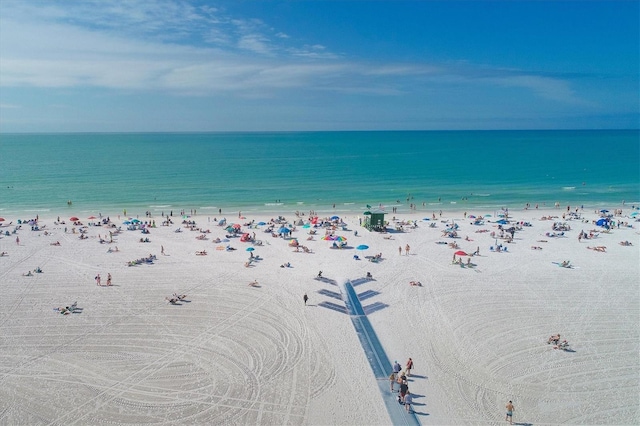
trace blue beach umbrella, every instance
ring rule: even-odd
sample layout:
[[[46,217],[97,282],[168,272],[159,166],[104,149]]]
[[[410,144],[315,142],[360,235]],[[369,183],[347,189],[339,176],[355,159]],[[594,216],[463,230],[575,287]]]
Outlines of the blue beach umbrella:
[[[256,224],[260,226],[266,225],[266,223],[262,221],[261,221]]]
[[[252,247],[248,247],[247,249],[246,247],[246,251],[250,252],[256,250]]]
[[[369,246],[365,245],[360,245],[355,249],[360,250],[365,250],[369,249]]]
[[[283,227],[278,230],[278,232],[281,234],[287,234],[291,232],[289,228]]]
[[[329,219],[334,220],[336,220],[340,219],[339,216],[333,216]]]

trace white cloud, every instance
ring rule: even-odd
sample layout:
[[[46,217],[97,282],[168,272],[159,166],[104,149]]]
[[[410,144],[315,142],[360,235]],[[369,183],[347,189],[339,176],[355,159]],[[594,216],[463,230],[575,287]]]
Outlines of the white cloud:
[[[225,15],[223,10],[206,6],[197,7],[186,1],[176,0],[123,1],[119,0],[96,0],[59,3],[35,3],[1,0],[0,8],[0,87],[28,86],[49,88],[96,87],[113,89],[166,91],[173,94],[207,96],[219,93],[268,96],[284,89],[390,96],[422,92],[436,85],[459,84],[524,88],[539,96],[559,102],[578,104],[582,102],[567,82],[561,79],[510,70],[475,67],[467,63],[433,65],[421,63],[370,63],[354,62],[319,43],[299,44],[283,32],[269,27],[261,20]]]

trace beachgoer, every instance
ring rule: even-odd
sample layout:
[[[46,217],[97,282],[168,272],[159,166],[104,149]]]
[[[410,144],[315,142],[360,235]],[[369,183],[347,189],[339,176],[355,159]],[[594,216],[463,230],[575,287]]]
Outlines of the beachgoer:
[[[101,279],[100,274],[97,274],[95,278],[96,284],[99,286],[101,286]]]
[[[20,245],[20,240],[18,236],[16,238],[16,244],[19,245]]]
[[[408,243],[405,248],[405,255],[409,255],[410,251],[410,247]]]
[[[394,372],[392,372],[389,377],[390,385],[390,390],[393,394],[394,390],[394,384],[397,378],[396,377],[396,373]]]
[[[397,374],[401,371],[401,367],[397,360],[395,362],[394,360],[393,371]]]
[[[165,254],[164,247],[165,246],[161,245],[161,254],[163,255]]]
[[[506,406],[506,414],[505,421],[509,421],[510,424],[514,424],[513,423],[512,419],[514,408],[512,401],[509,401],[507,405]]]
[[[414,364],[413,363],[412,358],[409,358],[407,362],[405,368],[407,377],[408,376],[410,376],[411,370],[412,369]]]
[[[303,297],[304,303],[306,307],[307,303],[308,299],[309,299],[307,294],[305,293]]]
[[[404,382],[400,385],[400,396],[403,403],[405,402],[405,397],[408,391],[408,385],[406,381],[402,381]]]
[[[404,398],[404,402],[405,408],[408,413],[411,413],[412,411],[411,407],[412,401],[412,396],[409,390],[408,389]]]
[[[402,248],[403,247],[399,246],[399,255],[402,255]]]
[[[108,273],[107,280],[106,286],[107,284],[107,286],[111,286],[112,285],[111,283],[112,277],[110,273]]]

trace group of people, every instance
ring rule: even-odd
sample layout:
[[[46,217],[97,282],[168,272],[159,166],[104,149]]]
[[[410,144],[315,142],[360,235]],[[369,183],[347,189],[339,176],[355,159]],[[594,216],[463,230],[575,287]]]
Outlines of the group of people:
[[[389,377],[390,385],[390,390],[392,394],[395,392],[395,384],[399,384],[397,403],[404,405],[407,412],[412,414],[413,410],[412,407],[413,397],[408,386],[408,379],[414,366],[412,358],[409,358],[406,363],[403,370],[398,361],[394,361],[393,370]]]
[[[108,273],[107,277],[106,286],[111,286],[112,284],[112,277],[110,273]],[[95,278],[95,279],[97,286],[102,286],[100,273],[99,275],[98,273]]]

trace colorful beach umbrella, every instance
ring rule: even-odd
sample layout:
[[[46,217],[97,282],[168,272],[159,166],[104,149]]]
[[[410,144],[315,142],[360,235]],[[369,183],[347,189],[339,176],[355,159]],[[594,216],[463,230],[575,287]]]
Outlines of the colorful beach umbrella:
[[[232,225],[231,226],[235,229],[240,229],[241,227],[241,225],[236,223]]]
[[[469,255],[465,252],[461,250],[455,252],[455,255],[463,256],[467,256]]]
[[[79,219],[80,218],[74,216],[69,219],[71,221],[78,221]]]
[[[337,236],[332,240],[342,242],[344,241],[348,241],[346,240],[348,239],[342,236]]]

